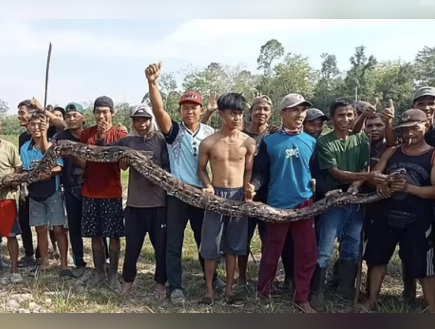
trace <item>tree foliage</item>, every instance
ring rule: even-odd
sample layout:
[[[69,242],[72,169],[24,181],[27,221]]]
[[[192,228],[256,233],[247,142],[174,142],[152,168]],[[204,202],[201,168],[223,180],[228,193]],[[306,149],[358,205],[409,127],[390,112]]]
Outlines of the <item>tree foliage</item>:
[[[184,91],[193,90],[201,92],[206,108],[210,95],[218,96],[228,92],[240,92],[251,103],[257,93],[267,94],[272,100],[276,110],[282,97],[289,93],[300,93],[316,106],[328,114],[330,104],[339,97],[345,97],[372,102],[379,98],[378,109],[388,106],[388,100],[392,98],[396,107],[396,116],[411,107],[414,90],[419,87],[429,85],[435,86],[435,47],[425,47],[416,53],[415,61],[409,62],[394,60],[380,62],[372,55],[368,54],[364,46],[356,47],[354,54],[349,58],[350,67],[348,71],[339,71],[336,55],[327,53],[321,54],[322,64],[320,70],[315,70],[310,64],[307,58],[300,54],[286,52],[282,44],[277,39],[271,39],[260,48],[257,63],[258,72],[250,72],[245,65],[230,66],[223,63],[212,62],[206,68],[197,68],[189,66],[181,72],[163,72],[159,82],[165,107],[173,119],[179,119],[179,99]],[[130,128],[130,105],[126,103],[116,104],[115,124],[122,124]],[[17,134],[22,131],[15,116],[5,116],[3,120],[3,134]],[[95,123],[92,111],[92,102],[84,103],[87,127]],[[8,112],[7,103],[0,100],[0,117]],[[278,111],[274,111],[273,122],[279,122]],[[214,127],[220,124],[215,115],[212,120]],[[143,102],[149,100],[148,92],[143,98]]]

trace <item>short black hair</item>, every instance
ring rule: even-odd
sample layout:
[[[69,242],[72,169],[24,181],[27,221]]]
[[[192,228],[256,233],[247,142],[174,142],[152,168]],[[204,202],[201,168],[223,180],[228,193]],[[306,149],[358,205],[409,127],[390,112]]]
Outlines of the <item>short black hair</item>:
[[[29,109],[31,109],[33,107],[31,101],[32,100],[25,100],[21,102],[20,102],[17,107],[18,109],[24,106],[25,106]]]
[[[243,111],[248,108],[248,106],[247,101],[243,95],[239,93],[230,93],[220,96],[217,101],[218,109],[218,110],[222,111],[224,110],[228,110]]]
[[[355,111],[354,104],[349,98],[339,98],[331,104],[330,109],[330,116],[332,117],[334,116],[337,109],[341,107],[344,107],[351,106]]]
[[[39,110],[35,110],[32,114],[29,120],[30,121],[37,120],[41,120],[45,118],[45,111],[44,111],[37,109]]]

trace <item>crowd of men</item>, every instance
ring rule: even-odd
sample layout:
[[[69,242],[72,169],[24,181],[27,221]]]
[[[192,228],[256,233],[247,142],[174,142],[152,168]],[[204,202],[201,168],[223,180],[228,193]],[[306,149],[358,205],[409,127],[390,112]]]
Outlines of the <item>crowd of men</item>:
[[[420,281],[429,312],[435,312],[434,234],[432,227],[434,220],[435,179],[434,160],[435,132],[433,119],[435,107],[435,87],[425,87],[417,90],[410,110],[404,112],[398,125],[393,128],[394,104],[379,112],[371,103],[339,99],[330,106],[328,117],[300,95],[293,93],[285,96],[276,108],[268,96],[259,94],[249,106],[243,95],[232,92],[210,100],[206,112],[201,94],[194,91],[184,92],[179,103],[180,122],[175,121],[165,109],[158,85],[162,67],[160,63],[151,65],[144,71],[148,81],[151,106],[140,104],[132,110],[130,135],[125,127],[114,127],[113,118],[116,114],[113,101],[105,96],[97,98],[94,105],[95,124],[84,130],[84,109],[79,103],[70,103],[64,108],[45,109],[35,98],[18,104],[18,119],[26,131],[19,137],[19,151],[13,144],[0,139],[0,177],[34,170],[53,143],[66,140],[99,146],[122,146],[145,152],[152,152],[152,161],[184,183],[229,200],[262,202],[279,209],[296,209],[310,206],[316,201],[340,190],[354,194],[375,191],[385,199],[365,206],[351,205],[331,208],[318,217],[289,223],[268,223],[256,218],[232,218],[194,207],[167,193],[160,186],[152,184],[133,168],[125,157],[117,163],[97,163],[71,157],[61,158],[49,177],[20,189],[20,198],[15,191],[0,190],[1,204],[0,236],[6,238],[10,257],[11,282],[18,283],[22,281],[18,266],[36,266],[33,270],[42,272],[50,268],[49,239],[60,255],[60,277],[82,277],[87,264],[84,260],[83,238],[91,238],[94,274],[87,283],[92,288],[107,280],[112,288],[124,295],[131,293],[137,272],[137,264],[147,232],[155,252],[155,295],[158,300],[170,299],[172,303],[184,303],[186,298],[182,280],[182,251],[186,226],[189,221],[197,246],[206,286],[200,307],[211,307],[221,288],[227,305],[244,307],[244,299],[236,287],[248,285],[247,267],[251,241],[257,226],[261,242],[261,259],[256,290],[258,299],[270,299],[289,288],[295,292],[295,302],[302,311],[311,313],[323,309],[326,274],[332,260],[335,242],[339,242],[339,258],[334,266],[333,284],[337,295],[349,300],[355,298],[358,268],[363,257],[368,266],[366,308],[376,308],[387,267],[398,243],[403,267],[403,301],[412,301],[416,294],[416,279]],[[122,200],[121,170],[129,170],[128,195],[125,210]],[[117,276],[121,248],[120,241],[125,236],[126,242],[121,282]],[[285,271],[285,280],[281,286],[276,285],[276,274],[280,257]],[[387,176],[400,168],[406,168],[406,179],[390,181]],[[207,124],[216,110],[221,120],[221,128],[216,130]],[[219,280],[216,268],[225,259],[226,283]],[[282,124],[279,128],[268,123],[274,111],[278,111]],[[19,261],[17,236],[21,234],[25,254]],[[70,241],[75,269],[67,266]],[[38,247],[34,251],[31,227],[35,227]],[[327,120],[332,124],[333,130],[322,135]]]

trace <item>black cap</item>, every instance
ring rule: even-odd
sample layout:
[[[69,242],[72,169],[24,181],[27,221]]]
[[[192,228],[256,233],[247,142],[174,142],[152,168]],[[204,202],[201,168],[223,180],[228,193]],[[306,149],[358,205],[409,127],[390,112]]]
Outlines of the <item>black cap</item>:
[[[114,107],[114,104],[112,99],[106,96],[101,96],[96,99],[94,103],[94,109],[97,107],[108,107],[111,109],[115,108]]]

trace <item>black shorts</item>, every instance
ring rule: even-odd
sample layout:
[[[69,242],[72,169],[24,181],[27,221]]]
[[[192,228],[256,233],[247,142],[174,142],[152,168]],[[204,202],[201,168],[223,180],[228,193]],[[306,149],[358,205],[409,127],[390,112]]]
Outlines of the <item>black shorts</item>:
[[[96,237],[119,238],[124,236],[124,220],[122,204],[122,199],[99,199],[83,197],[82,212],[82,233],[83,237]]]
[[[394,227],[388,224],[386,219],[381,217],[373,221],[370,229],[370,233],[364,258],[369,266],[379,266],[388,264],[394,253],[397,244],[399,244],[401,257],[406,266],[407,275],[411,278],[419,279],[435,275],[434,268],[434,254],[432,225],[429,220],[418,218],[415,222],[404,228]]]

